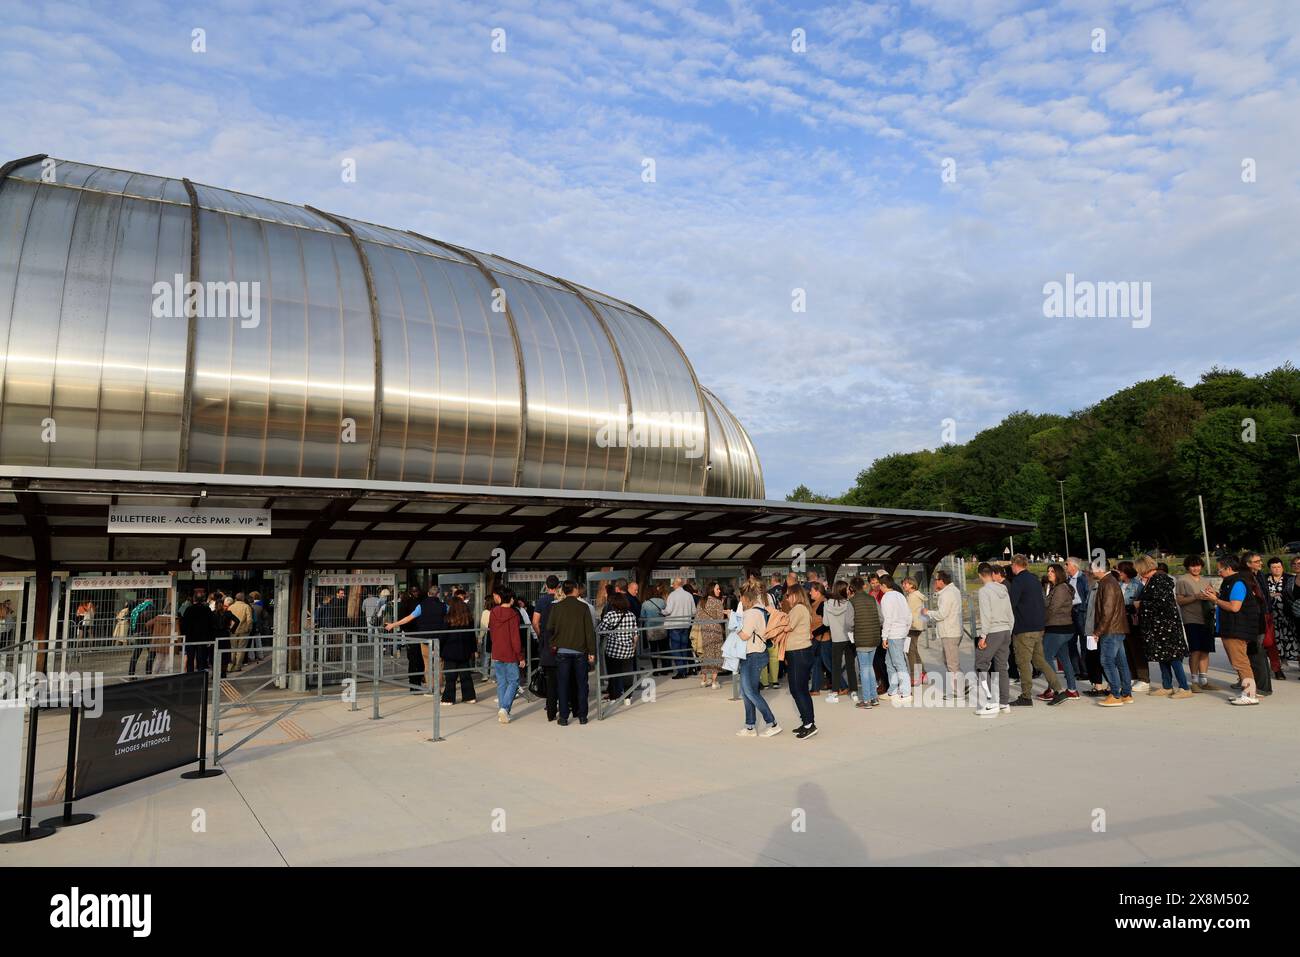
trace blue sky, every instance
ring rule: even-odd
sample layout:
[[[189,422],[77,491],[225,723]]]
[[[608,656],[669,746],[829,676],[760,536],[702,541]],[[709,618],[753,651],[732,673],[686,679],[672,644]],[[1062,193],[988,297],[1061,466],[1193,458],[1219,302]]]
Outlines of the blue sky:
[[[1174,373],[1189,381],[1216,362],[1258,372],[1299,355],[1300,193],[1295,147],[1300,141],[1300,4],[1287,0],[1229,3],[960,0],[831,4],[666,2],[190,4],[7,4],[0,42],[0,155],[37,153],[176,176],[323,208],[493,251],[633,301],[661,319],[755,438],[774,498],[801,483],[838,493],[877,455],[937,446],[948,418],[962,442],[1015,409],[1069,412],[1139,379]],[[1044,318],[1043,285],[1069,273],[1086,280],[1151,282],[1152,322]],[[342,159],[357,160],[357,182],[341,182]],[[793,289],[806,289],[807,313],[791,312]],[[193,29],[206,30],[206,53],[191,52]],[[656,182],[641,180],[644,158],[655,160]],[[505,30],[506,52],[491,51],[495,28]],[[806,52],[791,50],[794,29],[806,34]],[[1255,182],[1241,181],[1245,159],[1254,160]],[[952,159],[956,181],[941,180],[943,160]],[[1106,51],[1093,51],[1095,29],[1105,30]]]

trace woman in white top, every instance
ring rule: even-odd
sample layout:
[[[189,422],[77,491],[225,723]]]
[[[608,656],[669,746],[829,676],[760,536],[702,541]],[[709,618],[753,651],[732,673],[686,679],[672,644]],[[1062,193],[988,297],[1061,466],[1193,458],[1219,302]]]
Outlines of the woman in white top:
[[[759,712],[769,726],[763,733],[763,737],[772,737],[782,731],[769,707],[763,698],[759,686],[759,674],[767,664],[768,652],[764,636],[766,628],[767,615],[764,609],[764,594],[761,583],[751,579],[741,590],[741,607],[743,611],[741,630],[741,638],[746,641],[747,656],[740,664],[740,683],[744,701],[745,717],[745,727],[736,734],[742,737],[757,737],[756,717]]]

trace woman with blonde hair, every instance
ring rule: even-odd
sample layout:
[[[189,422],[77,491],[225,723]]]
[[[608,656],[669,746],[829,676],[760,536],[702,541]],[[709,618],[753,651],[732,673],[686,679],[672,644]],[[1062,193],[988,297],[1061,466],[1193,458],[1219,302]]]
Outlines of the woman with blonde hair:
[[[782,730],[762,695],[759,685],[759,675],[766,665],[768,658],[766,627],[769,617],[765,606],[767,597],[760,582],[752,579],[741,588],[740,599],[742,618],[740,636],[746,643],[746,657],[740,661],[740,680],[745,712],[745,725],[736,735],[742,737],[760,736],[755,727],[760,714],[769,726],[762,734],[765,738],[774,736]]]
[[[789,632],[785,638],[784,657],[787,666],[789,690],[798,710],[801,723],[794,735],[801,740],[816,735],[818,730],[815,724],[814,708],[809,685],[815,654],[811,633],[812,612],[807,595],[802,586],[796,583],[787,587],[781,605],[789,620]]]

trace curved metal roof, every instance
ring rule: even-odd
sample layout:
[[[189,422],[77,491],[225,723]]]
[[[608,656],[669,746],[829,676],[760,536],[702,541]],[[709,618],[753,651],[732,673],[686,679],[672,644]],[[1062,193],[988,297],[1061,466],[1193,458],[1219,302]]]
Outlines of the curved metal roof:
[[[660,323],[633,305],[513,262],[392,228],[190,182],[37,156],[0,167],[0,465],[294,477],[762,499],[762,473],[753,444],[735,416],[699,383],[685,352]],[[199,314],[231,290],[254,312],[220,318]],[[207,297],[197,304],[180,295],[159,309],[159,292],[202,282]]]

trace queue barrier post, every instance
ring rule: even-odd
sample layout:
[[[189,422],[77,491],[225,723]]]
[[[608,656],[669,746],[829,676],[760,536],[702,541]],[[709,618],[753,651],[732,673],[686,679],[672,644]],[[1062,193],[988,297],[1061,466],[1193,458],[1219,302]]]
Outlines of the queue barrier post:
[[[90,813],[73,813],[72,807],[75,790],[75,770],[77,737],[80,721],[80,692],[74,692],[69,707],[69,716],[67,762],[65,772],[64,801],[62,814],[42,821],[39,826],[43,828],[54,828],[75,826],[93,821],[97,815]]]
[[[381,642],[377,635],[371,634],[372,658],[372,711],[371,720],[377,720],[381,719],[380,708],[380,684],[383,666]]]
[[[596,715],[598,721],[603,721],[604,713],[604,698],[601,687],[601,679],[603,654],[601,645],[603,636],[598,629],[596,633],[595,676],[595,691],[597,700]]]
[[[533,638],[535,633],[530,622],[524,628],[523,638],[525,643],[525,669],[522,683],[525,702],[531,702],[533,698],[530,687],[532,674],[532,662]],[[540,637],[538,641],[540,646]]]
[[[356,645],[353,634],[349,632],[347,636],[347,647],[351,673],[351,685],[349,697],[350,705],[349,710],[354,712],[358,710],[357,700],[359,685],[358,658]]]
[[[432,742],[440,742],[444,740],[440,734],[441,678],[441,661],[439,656],[440,644],[437,638],[428,639],[430,648],[430,655],[432,663],[432,682],[431,691],[433,696],[434,706]]]
[[[221,691],[220,670],[222,650],[219,641],[213,640],[213,659],[208,678],[212,692],[211,705],[213,718],[212,725],[212,752],[214,765],[219,764],[220,752],[219,744],[220,730],[220,701]]]
[[[55,829],[41,825],[33,827],[31,818],[32,812],[37,737],[40,707],[34,701],[29,710],[29,735],[27,745],[23,804],[19,828],[0,835],[0,844],[19,843],[42,839],[56,833]]]
[[[200,733],[199,740],[200,744],[199,767],[194,770],[183,772],[180,778],[187,779],[199,779],[219,776],[225,773],[218,768],[207,768],[207,736],[208,690],[211,679],[211,671],[204,671],[204,704],[200,714]]]

